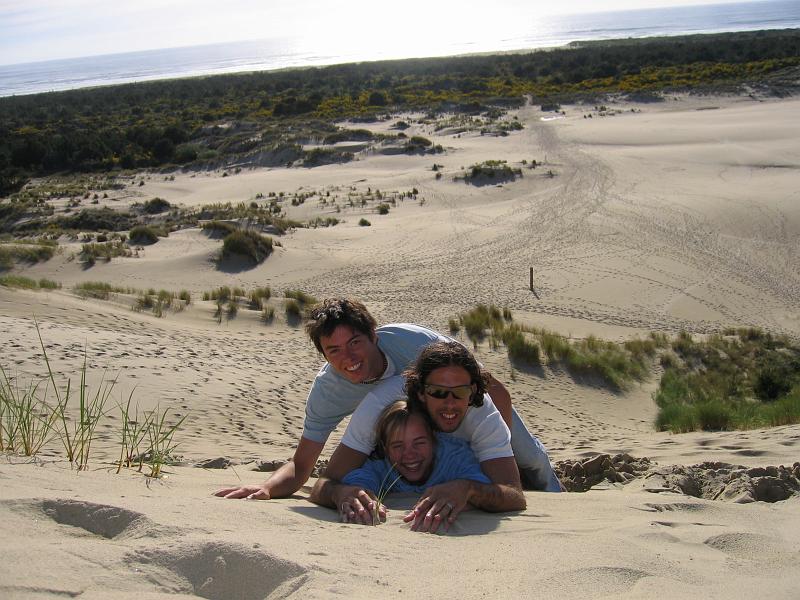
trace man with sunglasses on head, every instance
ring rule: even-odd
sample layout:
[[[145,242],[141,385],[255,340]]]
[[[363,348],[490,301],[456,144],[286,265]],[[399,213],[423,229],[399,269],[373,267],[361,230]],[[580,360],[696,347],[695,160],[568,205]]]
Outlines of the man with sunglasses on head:
[[[379,327],[364,305],[352,299],[331,298],[314,307],[309,313],[306,331],[318,350],[327,360],[315,379],[307,400],[303,434],[292,459],[277,470],[268,481],[260,485],[246,485],[219,490],[215,495],[230,498],[268,499],[286,497],[296,492],[308,480],[330,434],[343,419],[353,413],[368,393],[386,380],[399,374],[414,361],[422,349],[432,342],[450,339],[431,330],[411,324],[393,324]],[[511,424],[512,442],[526,488],[560,492],[560,486],[544,449],[535,437],[530,434],[511,405],[509,394],[499,382],[490,378],[488,390],[505,421]]]

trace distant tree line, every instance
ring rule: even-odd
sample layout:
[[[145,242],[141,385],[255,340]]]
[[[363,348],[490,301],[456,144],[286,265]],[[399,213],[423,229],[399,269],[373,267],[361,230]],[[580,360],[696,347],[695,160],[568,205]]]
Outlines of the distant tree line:
[[[800,29],[741,33],[578,43],[560,49],[514,54],[373,62],[286,71],[233,74],[149,82],[14,97],[0,98],[0,198],[19,190],[30,177],[59,172],[87,172],[180,165],[225,159],[242,153],[302,143],[301,137],[314,130],[322,136],[334,133],[331,120],[344,117],[368,118],[391,107],[480,111],[492,104],[514,105],[527,93],[542,103],[616,91],[637,92],[758,81],[800,64]]]

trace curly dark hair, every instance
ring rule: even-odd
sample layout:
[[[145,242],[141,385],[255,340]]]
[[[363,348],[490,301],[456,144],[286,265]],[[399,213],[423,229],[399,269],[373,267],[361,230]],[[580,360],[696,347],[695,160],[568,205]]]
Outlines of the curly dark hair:
[[[482,370],[478,362],[469,350],[460,343],[453,341],[439,341],[430,344],[424,348],[413,365],[407,369],[403,374],[405,378],[405,389],[411,410],[416,412],[420,410],[427,412],[421,399],[428,376],[436,369],[451,366],[461,367],[470,374],[471,382],[476,386],[476,390],[470,398],[469,405],[479,407],[483,405],[483,398],[488,386],[488,376]]]
[[[354,330],[365,335],[374,340],[377,323],[364,305],[357,300],[345,298],[327,298],[307,311],[307,322],[305,326],[306,331],[318,351],[324,355],[321,343],[321,337],[330,336],[337,327],[341,325],[349,326]]]

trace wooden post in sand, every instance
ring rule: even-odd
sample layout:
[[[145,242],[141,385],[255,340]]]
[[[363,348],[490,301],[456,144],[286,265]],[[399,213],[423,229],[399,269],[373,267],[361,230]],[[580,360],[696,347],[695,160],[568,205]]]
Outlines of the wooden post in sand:
[[[530,267],[530,290],[533,291],[534,291],[534,272],[533,267]]]

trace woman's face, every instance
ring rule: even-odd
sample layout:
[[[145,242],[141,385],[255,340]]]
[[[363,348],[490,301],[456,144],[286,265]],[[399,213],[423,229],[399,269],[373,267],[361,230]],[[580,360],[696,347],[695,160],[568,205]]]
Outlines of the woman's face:
[[[407,420],[404,428],[397,430],[387,445],[387,453],[389,460],[401,476],[411,483],[420,483],[426,481],[433,470],[434,450],[434,443],[430,430],[426,425],[422,416],[411,414]]]
[[[421,399],[435,424],[441,431],[449,433],[455,431],[461,423],[466,415],[469,405],[470,398],[477,388],[473,383],[469,374],[464,368],[457,366],[446,366],[433,370],[425,381]]]

